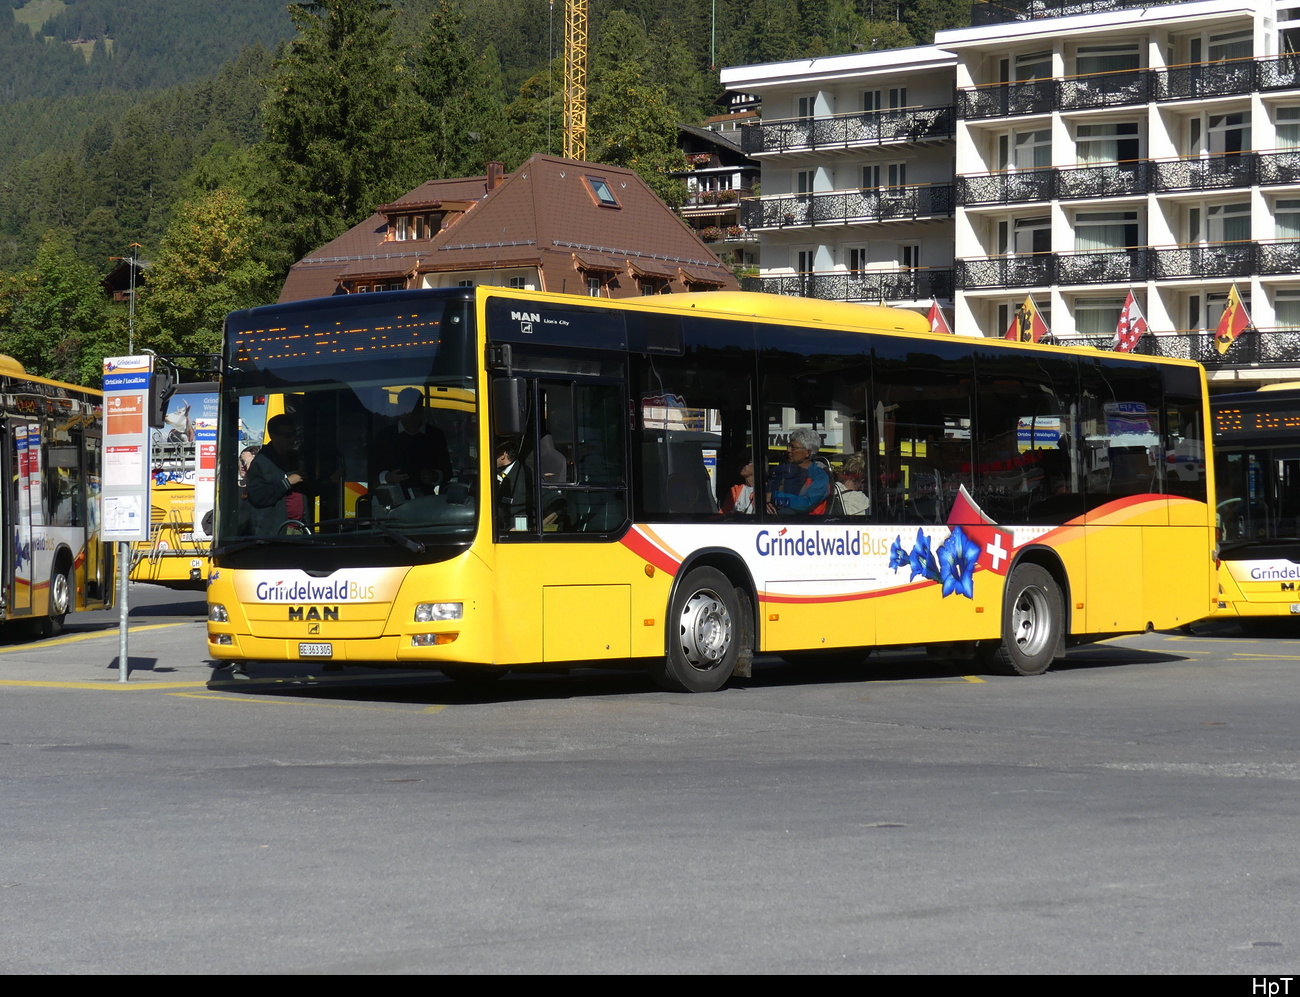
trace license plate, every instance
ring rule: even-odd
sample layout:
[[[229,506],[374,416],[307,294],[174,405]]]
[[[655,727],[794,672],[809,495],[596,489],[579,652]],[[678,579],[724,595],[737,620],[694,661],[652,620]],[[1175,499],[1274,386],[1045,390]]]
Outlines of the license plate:
[[[304,658],[311,657],[332,657],[332,643],[299,643],[299,655]]]

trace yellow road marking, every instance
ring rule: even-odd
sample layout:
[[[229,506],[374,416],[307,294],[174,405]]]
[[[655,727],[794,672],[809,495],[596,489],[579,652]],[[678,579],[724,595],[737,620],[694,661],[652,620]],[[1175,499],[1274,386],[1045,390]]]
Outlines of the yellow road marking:
[[[409,713],[414,711],[392,707],[384,707],[345,703],[322,702],[317,700],[287,699],[278,697],[271,699],[259,699],[248,696],[233,696],[216,693],[201,693],[175,692],[169,694],[177,697],[268,705],[308,706],[329,708]],[[422,713],[437,712],[445,708],[444,704],[418,711]]]
[[[969,675],[962,677],[965,682],[976,684],[985,684],[985,680],[977,676]]]
[[[111,680],[106,679],[100,682],[82,681],[4,680],[0,680],[0,686],[101,690],[135,690],[144,689],[161,690],[185,688],[204,688],[208,683],[201,681],[173,682],[154,682],[142,681],[123,683],[115,679]]]
[[[55,646],[83,641],[121,633],[117,627],[90,633],[79,634],[32,643],[0,647],[0,653],[9,653],[21,651],[33,651]],[[151,630],[184,626],[196,621],[182,621],[184,622],[149,625],[128,628],[128,635]]]
[[[1290,655],[1265,654],[1245,652],[1233,652],[1233,657],[1261,658],[1277,660],[1300,660],[1300,656]]]

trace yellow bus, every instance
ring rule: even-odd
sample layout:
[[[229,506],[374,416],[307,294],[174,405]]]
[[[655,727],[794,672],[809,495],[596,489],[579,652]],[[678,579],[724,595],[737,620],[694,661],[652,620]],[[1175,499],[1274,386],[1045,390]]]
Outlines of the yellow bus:
[[[169,398],[163,426],[151,430],[150,451],[150,493],[151,515],[149,539],[132,545],[131,581],[155,584],[174,589],[201,590],[207,585],[213,522],[218,385],[214,382],[179,383]]]
[[[454,678],[487,679],[513,669],[637,664],[667,689],[708,691],[749,672],[754,654],[861,657],[877,646],[924,644],[977,654],[996,671],[1042,673],[1075,641],[1184,625],[1211,612],[1213,557],[1212,469],[1182,456],[1202,452],[1209,414],[1203,370],[1197,364],[931,334],[923,317],[901,310],[719,291],[616,301],[482,287],[366,294],[276,305],[232,314],[227,321],[219,454],[224,466],[237,458],[241,406],[280,398],[279,445],[239,488],[221,474],[207,632],[211,656],[228,661],[291,660],[440,669]],[[366,490],[349,513],[347,488]]]
[[[0,356],[0,457],[9,486],[0,501],[0,620],[47,636],[58,632],[71,611],[107,608],[111,603],[113,571],[112,545],[100,540],[100,494],[103,470],[103,399],[99,391],[27,375],[21,364],[9,356]]]
[[[1212,396],[1214,462],[1216,474],[1219,545],[1218,597],[1215,617],[1236,619],[1246,631],[1264,633],[1277,628],[1293,628],[1300,617],[1300,479],[1300,384],[1268,385],[1256,391]]]

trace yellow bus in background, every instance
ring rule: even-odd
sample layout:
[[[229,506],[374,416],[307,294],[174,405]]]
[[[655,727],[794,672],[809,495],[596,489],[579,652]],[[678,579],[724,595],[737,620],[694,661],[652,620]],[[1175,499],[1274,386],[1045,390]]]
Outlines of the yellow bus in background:
[[[438,669],[455,678],[485,679],[513,669],[627,665],[646,668],[667,689],[708,692],[749,671],[756,652],[793,659],[862,658],[874,647],[920,644],[978,656],[997,672],[1042,673],[1072,644],[1115,634],[1176,627],[1208,615],[1213,601],[1213,473],[1203,459],[1209,412],[1203,369],[1187,362],[931,334],[922,316],[901,310],[721,291],[614,301],[485,287],[351,295],[236,312],[227,319],[219,454],[223,469],[240,456],[240,414],[259,400],[283,413],[280,448],[238,488],[234,474],[219,475],[217,534],[209,592],[208,650],[215,659],[315,661]],[[424,469],[381,456],[397,447],[424,454]]]
[[[9,356],[0,356],[0,459],[8,485],[0,499],[0,619],[41,635],[57,634],[71,611],[107,608],[111,603],[113,571],[112,547],[100,538],[100,495],[104,472],[102,394],[98,391],[25,374],[22,365]]]
[[[149,539],[132,545],[131,581],[155,584],[170,588],[201,590],[206,586],[212,538],[215,477],[217,411],[219,392],[216,382],[179,383],[169,399],[163,427],[150,430],[150,492],[151,514]]]
[[[1256,391],[1212,396],[1214,458],[1216,473],[1219,554],[1217,618],[1234,619],[1249,633],[1295,630],[1300,614],[1300,383],[1268,385]]]

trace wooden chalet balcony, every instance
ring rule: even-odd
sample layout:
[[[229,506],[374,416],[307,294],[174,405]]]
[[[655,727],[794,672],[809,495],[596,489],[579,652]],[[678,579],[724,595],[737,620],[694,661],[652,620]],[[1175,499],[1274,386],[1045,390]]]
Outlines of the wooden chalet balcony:
[[[1265,243],[1243,241],[1164,247],[1136,247],[1107,250],[1030,254],[957,260],[955,267],[956,288],[963,290],[1046,287],[1054,285],[1115,284],[1174,279],[1238,279],[1260,274],[1300,273],[1300,242],[1284,241]]]
[[[780,119],[756,122],[740,127],[742,147],[748,155],[832,149],[850,149],[883,145],[950,139],[954,138],[955,118],[953,105],[853,112],[819,117]]]
[[[1070,111],[1237,95],[1300,88],[1300,57],[1292,54],[1259,60],[1251,58],[1173,66],[1160,69],[1145,68],[1017,82],[1002,82],[959,89],[956,108],[959,118],[976,119],[1045,114],[1053,110]]]
[[[868,188],[763,197],[742,203],[741,224],[752,230],[778,230],[786,227],[951,217],[954,211],[952,184],[931,184],[878,188]]]
[[[953,269],[921,268],[900,270],[834,271],[748,277],[741,278],[742,290],[835,301],[875,303],[951,299],[953,290]]]
[[[1253,366],[1300,366],[1300,329],[1287,327],[1246,330],[1225,354],[1220,355],[1215,345],[1213,330],[1180,330],[1172,334],[1147,335],[1142,338],[1133,352],[1138,355],[1153,356],[1195,360],[1210,370]],[[1108,351],[1112,348],[1113,334],[1097,336],[1079,336],[1061,337],[1056,341],[1062,345],[1085,345]]]

